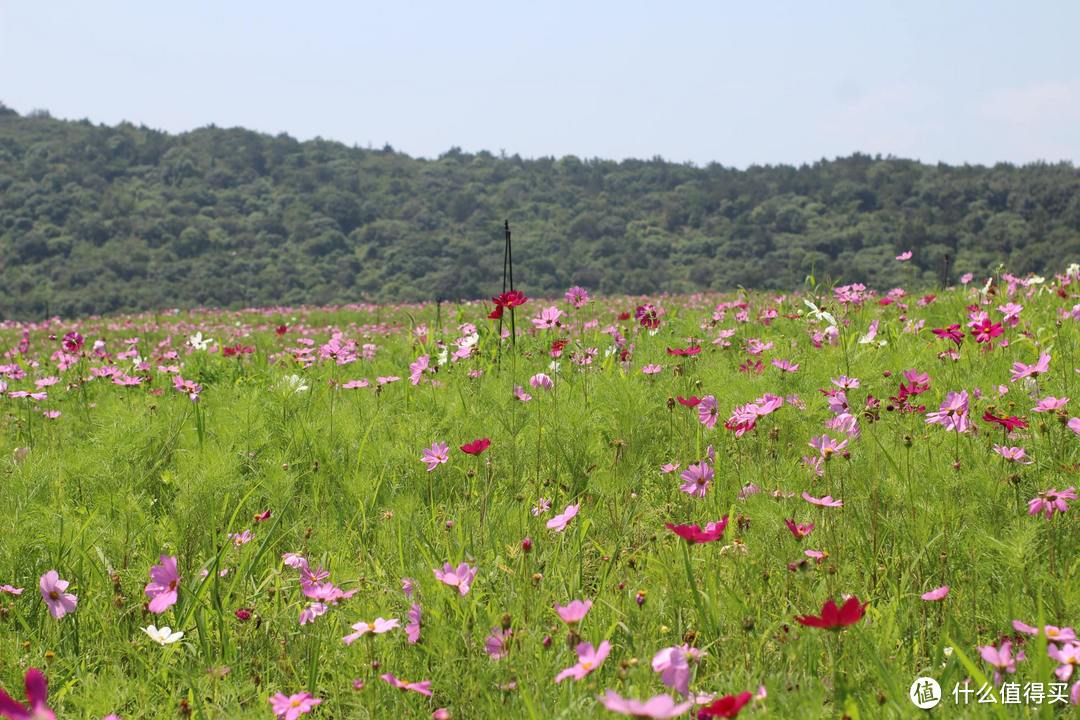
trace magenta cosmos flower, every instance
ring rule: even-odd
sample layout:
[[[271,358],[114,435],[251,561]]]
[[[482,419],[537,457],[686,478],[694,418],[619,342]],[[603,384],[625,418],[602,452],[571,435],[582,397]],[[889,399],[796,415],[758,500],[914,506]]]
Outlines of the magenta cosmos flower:
[[[429,697],[432,695],[431,688],[431,681],[425,681],[413,682],[397,678],[391,674],[387,673],[380,676],[380,678],[392,686],[402,691],[412,691]]]
[[[555,531],[560,532],[564,531],[568,524],[577,515],[580,505],[568,505],[561,514],[558,514],[546,522],[546,527]]]
[[[576,308],[581,308],[589,301],[590,296],[587,290],[579,286],[575,286],[568,289],[564,296],[565,300]]]
[[[295,720],[301,716],[310,712],[321,703],[321,699],[313,697],[310,693],[304,692],[287,696],[280,692],[268,698],[276,718],[280,720]]]
[[[150,581],[145,588],[145,595],[151,599],[148,605],[149,611],[155,614],[161,614],[177,603],[178,597],[178,588],[179,578],[177,568],[177,558],[173,556],[167,556],[161,555],[159,564],[152,566],[150,570]]]
[[[397,628],[400,624],[398,619],[385,619],[381,617],[377,617],[374,622],[360,622],[356,623],[351,626],[354,632],[342,638],[345,645],[349,645],[358,639],[367,635],[383,634]]]
[[[458,588],[460,595],[463,596],[467,595],[471,588],[471,584],[475,578],[478,571],[477,568],[471,567],[466,563],[461,563],[455,568],[449,563],[444,563],[442,570],[437,568],[433,570],[435,577],[440,581],[449,586]]]
[[[644,701],[622,697],[612,690],[606,690],[604,695],[597,698],[610,711],[636,718],[648,718],[656,720],[663,720],[680,716],[686,713],[693,705],[692,701],[678,703],[668,695],[658,695]]]
[[[589,611],[593,604],[591,600],[572,600],[567,606],[561,606],[557,603],[554,604],[554,608],[561,619],[568,625],[574,625],[582,621]]]
[[[24,683],[28,706],[24,706],[9,696],[4,690],[0,689],[0,716],[13,720],[56,720],[55,714],[47,705],[47,682],[43,674],[37,668],[30,668],[25,675]]]
[[[77,595],[65,592],[69,585],[68,581],[60,579],[56,570],[50,570],[40,577],[39,584],[41,594],[53,617],[58,620],[68,613],[74,612],[77,604]]]
[[[432,471],[439,465],[448,462],[449,456],[449,448],[446,442],[436,442],[429,448],[423,450],[421,461],[427,465],[428,472]]]
[[[1065,513],[1069,508],[1067,501],[1078,499],[1074,486],[1061,491],[1053,489],[1039,493],[1037,497],[1029,501],[1029,515],[1036,515],[1043,513],[1047,519],[1051,519],[1056,512]]]
[[[812,504],[824,507],[843,507],[843,501],[841,500],[833,499],[831,495],[827,495],[823,497],[819,498],[809,495],[805,490],[802,494],[802,498],[806,501]]]
[[[601,665],[609,654],[611,649],[610,643],[604,640],[595,649],[592,644],[587,642],[578,644],[576,650],[578,662],[574,665],[561,671],[555,678],[555,683],[560,683],[566,679],[581,680]]]
[[[705,461],[700,461],[702,462],[689,465],[687,469],[680,474],[680,478],[684,481],[680,488],[684,492],[699,497],[705,497],[710,482],[714,477],[714,472],[712,467]]]
[[[716,541],[722,538],[728,522],[728,516],[724,516],[720,521],[707,523],[704,528],[696,524],[683,524],[679,525],[668,523],[664,526],[689,543],[694,544]]]

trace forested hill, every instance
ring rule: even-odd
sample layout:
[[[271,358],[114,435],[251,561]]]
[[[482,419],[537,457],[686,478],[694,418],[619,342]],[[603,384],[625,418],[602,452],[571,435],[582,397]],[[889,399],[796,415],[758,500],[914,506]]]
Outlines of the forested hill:
[[[945,254],[952,256],[951,276],[1004,263],[1014,272],[1059,270],[1080,257],[1080,171],[1068,164],[953,167],[859,155],[797,167],[697,167],[655,160],[525,159],[451,150],[436,160],[415,159],[386,147],[378,151],[213,126],[176,136],[128,124],[112,127],[18,114],[0,105],[0,316],[33,317],[196,305],[261,305],[486,297],[499,290],[505,217],[514,229],[515,278],[529,295],[559,294],[572,283],[600,292],[684,291],[701,288],[797,288],[808,273],[883,287],[912,282],[913,268],[927,285],[939,282]],[[913,266],[894,261],[896,253],[914,250]]]

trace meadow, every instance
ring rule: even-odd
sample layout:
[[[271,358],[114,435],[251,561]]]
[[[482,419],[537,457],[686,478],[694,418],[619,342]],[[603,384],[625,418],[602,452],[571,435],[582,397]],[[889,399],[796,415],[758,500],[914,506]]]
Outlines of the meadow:
[[[0,324],[0,687],[0,716],[11,718],[520,718],[651,717],[904,718],[921,715],[908,692],[917,676],[938,680],[938,717],[1072,717],[1080,698],[1080,647],[1070,626],[1080,623],[1080,532],[1075,490],[1080,463],[1080,268],[1049,277],[979,276],[939,291],[808,285],[798,292],[595,298],[579,287],[552,301],[505,294],[497,302],[182,311]]]

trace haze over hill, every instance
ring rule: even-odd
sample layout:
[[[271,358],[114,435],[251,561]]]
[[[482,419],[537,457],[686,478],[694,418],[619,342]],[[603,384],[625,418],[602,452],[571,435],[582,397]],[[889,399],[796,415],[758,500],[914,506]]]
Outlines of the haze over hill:
[[[499,289],[502,255],[502,221],[508,217],[514,229],[516,276],[530,295],[557,294],[573,283],[604,293],[728,289],[741,286],[784,290],[801,286],[807,274],[883,286],[938,283],[949,254],[951,277],[1004,263],[1014,272],[1053,272],[1080,258],[1080,172],[1069,163],[954,167],[859,155],[800,166],[698,167],[655,159],[618,162],[571,157],[534,159],[452,150],[433,160],[415,159],[387,147],[377,150],[211,127],[176,135],[126,124],[113,127],[19,114],[0,105],[0,315],[25,317],[195,305],[262,305],[486,297]],[[896,263],[894,255],[909,248],[915,255],[911,264]]]

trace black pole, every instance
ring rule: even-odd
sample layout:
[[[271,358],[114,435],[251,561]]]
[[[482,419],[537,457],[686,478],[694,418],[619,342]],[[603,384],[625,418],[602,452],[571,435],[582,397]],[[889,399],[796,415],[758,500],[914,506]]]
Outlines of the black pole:
[[[948,283],[950,260],[950,256],[947,252],[944,256],[943,271],[941,279],[941,289],[943,290],[947,287]]]
[[[506,253],[509,269],[509,277],[510,291],[514,292],[513,274],[512,251],[511,232],[509,226],[508,219],[505,223]],[[516,348],[516,334],[515,309],[512,304],[510,309],[511,317],[512,347]],[[500,342],[501,340],[501,332],[500,334]]]

